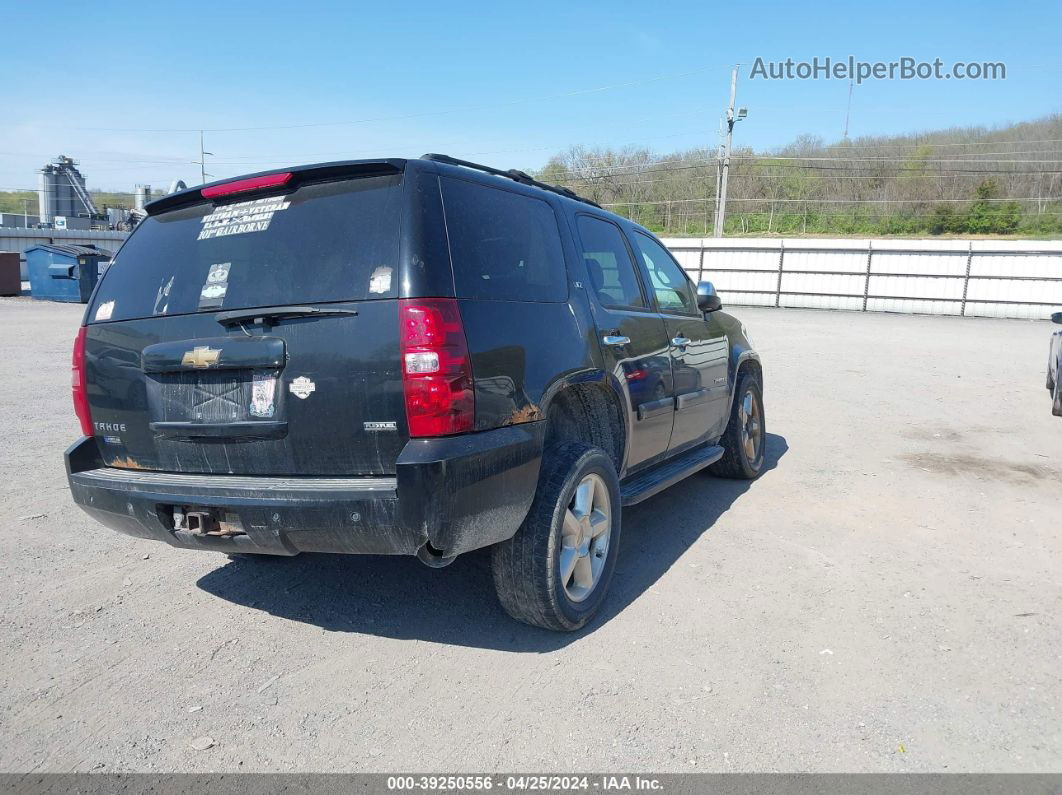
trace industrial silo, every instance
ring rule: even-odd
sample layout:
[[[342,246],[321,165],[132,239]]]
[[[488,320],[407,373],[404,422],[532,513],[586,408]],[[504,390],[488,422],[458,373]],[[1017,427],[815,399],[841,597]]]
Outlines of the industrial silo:
[[[49,225],[53,223],[56,212],[56,174],[51,166],[47,165],[39,171],[39,206],[40,224]]]
[[[134,207],[138,210],[144,210],[146,204],[149,202],[151,193],[151,185],[136,185],[134,195]]]

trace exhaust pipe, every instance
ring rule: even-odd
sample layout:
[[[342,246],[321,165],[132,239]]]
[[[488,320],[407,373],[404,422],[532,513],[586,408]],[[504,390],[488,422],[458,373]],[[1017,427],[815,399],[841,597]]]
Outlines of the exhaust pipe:
[[[434,547],[429,541],[417,550],[417,556],[420,561],[431,568],[443,568],[453,562],[456,556],[446,556],[444,552]]]

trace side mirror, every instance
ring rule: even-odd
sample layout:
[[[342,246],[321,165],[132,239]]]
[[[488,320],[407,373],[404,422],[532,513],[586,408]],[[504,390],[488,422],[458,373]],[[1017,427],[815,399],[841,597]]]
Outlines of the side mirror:
[[[703,312],[713,312],[722,308],[722,303],[720,298],[716,293],[714,286],[711,281],[702,281],[698,284],[697,291],[697,298],[698,308]]]
[[[1053,323],[1062,324],[1062,312],[1056,312],[1051,315],[1051,319]]]

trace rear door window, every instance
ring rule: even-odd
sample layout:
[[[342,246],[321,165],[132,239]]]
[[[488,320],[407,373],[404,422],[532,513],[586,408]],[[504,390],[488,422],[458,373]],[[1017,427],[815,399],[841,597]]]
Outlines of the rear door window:
[[[442,191],[456,293],[461,298],[540,302],[562,302],[568,298],[567,276],[556,217],[552,208],[547,202],[512,192],[459,179],[441,178]]]
[[[116,320],[262,306],[396,297],[401,215],[401,174],[305,185],[289,194],[216,205],[207,202],[146,218],[129,238],[106,273],[89,314],[89,320]]]
[[[621,231],[614,223],[583,214],[578,216],[578,227],[584,259],[595,295],[603,306],[612,307],[647,308],[635,269]]]

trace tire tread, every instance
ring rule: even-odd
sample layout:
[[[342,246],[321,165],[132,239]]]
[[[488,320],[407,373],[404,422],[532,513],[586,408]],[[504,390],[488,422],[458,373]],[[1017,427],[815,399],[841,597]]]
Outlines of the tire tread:
[[[525,623],[557,631],[573,631],[584,625],[590,616],[574,622],[563,613],[557,599],[557,574],[552,563],[552,546],[555,542],[553,529],[559,498],[566,486],[572,472],[582,466],[588,455],[597,454],[612,462],[605,451],[578,441],[564,441],[553,446],[544,454],[537,492],[527,516],[514,536],[507,541],[495,545],[492,554],[492,574],[499,601],[509,615]],[[614,543],[618,543],[619,515],[614,515],[613,522]],[[608,583],[603,581],[597,587],[606,588]],[[613,486],[618,485],[613,474]]]
[[[740,371],[729,418],[724,434],[719,443],[725,450],[723,457],[708,467],[708,471],[714,476],[732,479],[756,479],[763,470],[755,470],[746,462],[744,452],[741,445],[740,430],[738,423],[738,404],[750,381],[756,384],[759,395],[764,435],[763,445],[766,445],[766,428],[765,415],[763,411],[762,388],[756,373],[748,369]]]

